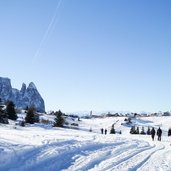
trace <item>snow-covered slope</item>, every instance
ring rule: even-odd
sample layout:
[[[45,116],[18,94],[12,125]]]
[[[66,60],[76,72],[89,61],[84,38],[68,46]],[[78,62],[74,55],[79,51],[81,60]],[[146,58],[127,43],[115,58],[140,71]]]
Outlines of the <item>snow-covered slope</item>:
[[[171,149],[169,140],[167,136],[167,131],[170,126],[171,121],[171,117],[145,117],[134,120],[137,125],[144,126],[145,130],[149,126],[157,128],[160,126],[163,131],[162,142],[158,142],[155,136],[155,141],[152,141],[150,135],[133,135],[129,133],[131,127],[122,125],[125,119],[121,117],[115,118],[87,119],[83,119],[77,122],[79,125],[79,129],[75,129],[53,128],[39,124],[25,127],[14,127],[13,122],[9,125],[0,125],[0,171],[57,171],[88,171],[86,170],[95,171],[171,171]],[[114,124],[116,130],[121,130],[123,134],[109,134],[109,132],[112,124]],[[100,128],[105,128],[108,130],[108,134],[106,135],[100,133]],[[91,127],[92,132],[89,131]]]

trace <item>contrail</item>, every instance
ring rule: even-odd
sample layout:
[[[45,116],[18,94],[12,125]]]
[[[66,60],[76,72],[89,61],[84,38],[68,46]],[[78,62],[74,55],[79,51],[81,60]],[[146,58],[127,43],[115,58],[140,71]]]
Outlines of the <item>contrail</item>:
[[[54,15],[52,17],[52,19],[51,19],[49,24],[46,30],[40,43],[37,50],[36,51],[35,56],[34,54],[32,62],[34,62],[38,57],[42,48],[42,47],[45,43],[46,39],[47,39],[53,25],[54,25],[56,18],[59,7],[60,8],[62,0],[59,0],[57,4],[57,6],[55,10]]]

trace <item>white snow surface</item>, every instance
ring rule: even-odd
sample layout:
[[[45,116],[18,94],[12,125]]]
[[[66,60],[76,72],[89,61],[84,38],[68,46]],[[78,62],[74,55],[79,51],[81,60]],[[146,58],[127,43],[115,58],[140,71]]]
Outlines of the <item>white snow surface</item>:
[[[9,125],[0,124],[0,171],[89,171],[164,171],[171,171],[171,154],[170,137],[167,136],[167,132],[171,124],[171,117],[144,117],[138,118],[134,121],[136,125],[142,126],[144,126],[146,131],[148,126],[157,128],[160,126],[163,132],[162,141],[157,141],[157,136],[153,142],[150,135],[133,135],[129,133],[130,129],[130,126],[121,125],[124,121],[125,117],[111,117],[113,118],[84,119],[78,121],[79,129],[54,128],[39,124],[29,125],[25,127],[15,126],[13,122]],[[115,126],[116,131],[122,131],[122,134],[109,134],[112,123],[116,123]],[[102,127],[107,129],[108,131],[107,135],[101,134],[100,130]],[[89,131],[91,127],[92,132]]]

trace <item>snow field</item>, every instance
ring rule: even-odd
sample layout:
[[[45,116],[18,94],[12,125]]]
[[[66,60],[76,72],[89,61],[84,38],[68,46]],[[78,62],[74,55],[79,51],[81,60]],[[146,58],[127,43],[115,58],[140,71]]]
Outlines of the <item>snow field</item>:
[[[124,118],[120,117],[115,118],[87,119],[83,119],[79,123],[79,129],[70,129],[46,127],[40,124],[24,127],[18,127],[14,128],[13,124],[7,125],[0,125],[0,171],[57,171],[133,171],[171,171],[171,150],[170,141],[167,135],[167,130],[170,126],[171,121],[171,117],[150,117],[138,118],[132,122],[137,125],[144,126],[146,130],[148,126],[157,128],[160,126],[164,132],[162,138],[161,142],[151,140],[151,136],[147,135],[131,135],[129,132],[131,127],[122,125]],[[109,134],[112,123],[115,123],[115,130],[122,130],[122,134]],[[99,130],[103,127],[108,129],[108,135],[102,135]],[[91,126],[93,132],[88,132]]]

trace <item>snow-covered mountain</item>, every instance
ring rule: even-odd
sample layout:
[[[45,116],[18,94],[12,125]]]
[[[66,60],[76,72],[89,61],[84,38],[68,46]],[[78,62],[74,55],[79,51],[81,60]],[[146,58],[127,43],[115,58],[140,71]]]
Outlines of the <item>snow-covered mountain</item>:
[[[28,105],[28,107],[33,106],[35,107],[37,111],[42,112],[46,111],[45,110],[44,100],[43,99],[37,89],[33,82],[32,81],[28,86],[28,88],[24,82],[22,85],[21,90],[16,89],[11,87],[11,80],[8,78],[6,78],[0,77],[0,97],[5,101],[12,100],[14,103],[16,107],[21,108],[26,108]]]

